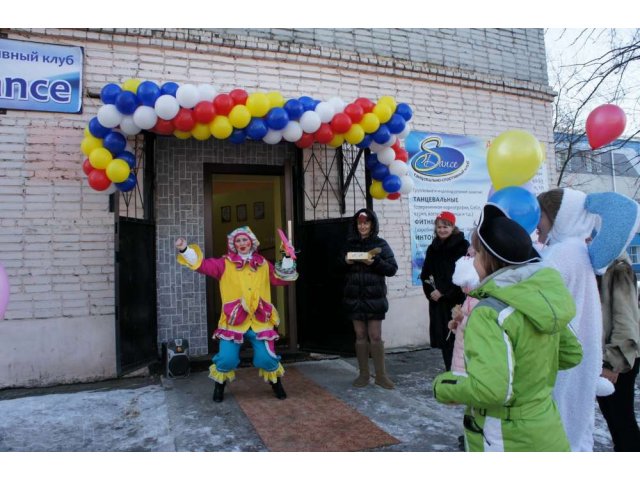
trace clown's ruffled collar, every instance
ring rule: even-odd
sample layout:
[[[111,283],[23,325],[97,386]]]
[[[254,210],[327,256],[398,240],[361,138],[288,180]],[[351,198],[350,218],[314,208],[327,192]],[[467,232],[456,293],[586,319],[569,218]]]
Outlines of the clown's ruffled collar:
[[[250,269],[254,271],[265,262],[265,258],[261,255],[254,251],[251,256],[247,259],[243,259],[240,255],[234,252],[230,252],[224,256],[224,257],[236,265],[236,269],[241,270],[245,265],[249,265]]]

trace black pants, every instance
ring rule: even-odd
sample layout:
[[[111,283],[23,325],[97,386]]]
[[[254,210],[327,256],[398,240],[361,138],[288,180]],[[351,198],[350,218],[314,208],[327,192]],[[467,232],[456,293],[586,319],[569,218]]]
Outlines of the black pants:
[[[634,406],[634,391],[635,381],[639,371],[640,363],[640,358],[637,358],[633,368],[628,372],[620,374],[615,384],[615,391],[612,395],[604,397],[596,397],[602,413],[608,425],[614,445],[614,451],[621,452],[640,452],[640,430],[636,420]]]
[[[450,371],[451,369],[453,353],[455,338],[455,336],[452,332],[448,340],[445,341],[442,347],[442,355],[444,362],[446,371]]]

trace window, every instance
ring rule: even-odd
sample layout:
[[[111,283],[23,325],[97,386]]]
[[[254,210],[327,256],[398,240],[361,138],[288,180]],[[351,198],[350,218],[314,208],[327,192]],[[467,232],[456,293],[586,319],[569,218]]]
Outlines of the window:
[[[628,252],[630,257],[633,264],[637,264],[640,263],[640,245],[633,245],[628,247]]]

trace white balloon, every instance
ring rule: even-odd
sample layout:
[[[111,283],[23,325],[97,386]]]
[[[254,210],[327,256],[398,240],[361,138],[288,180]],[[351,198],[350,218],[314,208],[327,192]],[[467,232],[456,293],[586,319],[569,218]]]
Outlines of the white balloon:
[[[123,115],[119,112],[115,105],[111,104],[107,104],[99,108],[97,115],[98,120],[101,125],[107,128],[114,128],[120,124],[122,120]]]
[[[396,154],[394,150],[392,148],[386,147],[376,153],[378,154],[377,155],[379,162],[385,165],[389,166],[395,159]]]
[[[113,193],[116,193],[118,190],[115,184],[115,183],[112,182],[108,188],[102,192],[100,192],[109,195]]]
[[[384,149],[386,147],[373,141],[372,141],[369,147],[369,148],[373,153],[377,153]]]
[[[301,117],[299,122],[301,127],[304,132],[309,133],[313,133],[317,131],[320,127],[322,122],[318,114],[314,111],[306,111]]]
[[[268,144],[274,145],[278,143],[282,140],[283,136],[283,131],[281,130],[276,130],[268,129],[268,130],[267,134],[263,137],[263,141]]]
[[[301,126],[298,122],[294,121],[290,121],[287,125],[281,132],[284,139],[290,142],[296,142],[301,138],[303,134],[303,130]]]
[[[125,115],[122,120],[119,127],[121,131],[127,135],[135,135],[140,132],[141,128],[136,125],[134,121],[133,116],[129,115]]]
[[[396,140],[396,136],[395,135],[391,135],[389,140],[383,144],[381,144],[385,146],[386,147],[391,147],[394,143],[395,145]]]
[[[346,102],[339,97],[333,97],[327,102],[329,103],[333,106],[335,113],[342,113],[347,105]]]
[[[176,92],[176,99],[181,107],[188,108],[192,108],[198,103],[199,99],[199,94],[198,90],[196,86],[192,84],[186,84],[179,87]]]
[[[408,122],[405,126],[405,127],[402,132],[400,132],[397,136],[402,139],[406,138],[409,134],[410,134],[411,130],[408,124]]]
[[[395,175],[399,177],[401,177],[407,174],[408,167],[407,166],[405,162],[399,160],[395,160],[388,165],[389,171],[390,173]]]
[[[401,181],[401,187],[398,191],[402,194],[407,194],[411,192],[413,188],[414,184],[414,183],[411,177],[407,175],[406,175],[399,177]]]
[[[177,114],[180,108],[180,106],[176,98],[170,95],[162,95],[157,99],[154,107],[156,112],[157,116],[165,120],[172,120]]]
[[[155,109],[149,106],[141,106],[136,109],[133,115],[133,119],[135,123],[139,128],[143,129],[148,130],[154,127],[157,121],[158,116]]]
[[[198,94],[198,102],[203,101],[213,101],[217,94],[217,89],[213,85],[207,84],[200,84],[197,86]]]
[[[335,110],[333,106],[328,102],[322,101],[316,106],[315,111],[318,115],[322,123],[326,123],[330,122],[333,118],[335,114]]]

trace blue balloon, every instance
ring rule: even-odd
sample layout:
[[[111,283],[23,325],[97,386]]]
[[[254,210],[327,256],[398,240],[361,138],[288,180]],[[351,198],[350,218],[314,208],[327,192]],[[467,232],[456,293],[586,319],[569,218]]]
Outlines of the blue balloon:
[[[118,183],[115,183],[116,188],[120,191],[123,192],[127,192],[136,187],[137,181],[136,175],[132,172],[128,175],[130,176],[122,182]]]
[[[175,97],[176,95],[177,90],[179,87],[178,83],[172,82],[166,82],[160,87],[160,91],[161,95],[170,95]]]
[[[253,140],[260,140],[268,133],[268,128],[266,124],[263,119],[259,118],[253,118],[250,122],[246,129],[247,137]]]
[[[288,115],[290,120],[297,120],[301,117],[305,110],[303,104],[298,100],[294,99],[290,99],[284,104],[284,108]]]
[[[136,160],[135,155],[131,152],[124,150],[117,155],[117,158],[121,159],[127,162],[131,169],[135,168],[136,164]]]
[[[90,121],[88,127],[90,132],[94,137],[99,138],[103,138],[112,131],[111,129],[103,126],[95,116]]]
[[[280,130],[286,127],[290,119],[287,112],[284,108],[276,107],[270,110],[267,114],[265,119],[268,127],[273,130]]]
[[[369,147],[373,140],[372,136],[370,134],[366,134],[361,142],[356,145],[357,147],[362,149],[367,148]]]
[[[241,144],[245,142],[247,136],[246,133],[245,129],[234,129],[232,133],[229,138],[230,142],[234,144]]]
[[[115,104],[116,99],[118,94],[122,92],[121,86],[111,83],[104,86],[101,91],[100,95],[101,101],[102,99],[103,104]]]
[[[400,133],[405,129],[406,123],[404,119],[400,114],[394,113],[388,122],[385,124],[388,128],[391,134],[396,134]]]
[[[389,129],[386,125],[381,125],[376,132],[372,133],[372,137],[375,142],[379,144],[383,144],[390,140],[391,136]]]
[[[516,186],[509,186],[495,192],[487,201],[496,204],[502,208],[510,218],[519,224],[530,234],[536,229],[540,219],[540,207],[535,195],[522,187]]]
[[[371,177],[374,179],[379,181],[383,181],[389,174],[389,170],[387,166],[381,163],[379,163],[372,169],[371,170]]]
[[[137,96],[133,92],[129,91],[122,91],[116,98],[115,105],[119,112],[125,115],[132,115],[136,109],[139,105],[139,101]]]
[[[376,165],[380,164],[380,163],[376,154],[371,154],[366,158],[365,162],[366,168],[372,170]]]
[[[409,121],[412,118],[413,114],[411,107],[408,104],[404,103],[398,103],[397,106],[395,113],[401,116],[405,121]]]
[[[308,96],[303,96],[299,98],[299,102],[303,105],[304,111],[314,110],[316,104],[314,99]]]
[[[399,191],[402,185],[400,178],[396,175],[391,174],[382,180],[382,185],[384,190],[388,193],[394,193]]]
[[[145,81],[139,84],[136,94],[139,100],[142,105],[154,107],[157,98],[161,95],[161,91],[157,84],[151,81]]]
[[[103,140],[103,147],[110,151],[113,157],[117,156],[125,150],[126,144],[126,138],[120,133],[114,131],[105,136]]]

